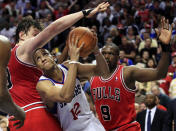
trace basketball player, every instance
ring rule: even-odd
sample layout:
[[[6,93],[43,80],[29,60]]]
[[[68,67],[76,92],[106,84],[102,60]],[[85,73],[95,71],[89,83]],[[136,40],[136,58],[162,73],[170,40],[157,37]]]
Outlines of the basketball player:
[[[157,80],[166,77],[167,71],[169,64],[170,46],[168,45],[171,39],[172,29],[169,29],[169,23],[163,18],[161,22],[162,27],[158,30],[156,30],[158,34],[159,39],[162,43],[162,55],[159,63],[156,69],[139,68],[135,66],[126,66],[116,65],[119,58],[119,48],[114,44],[109,44],[105,45],[102,49],[102,53],[104,56],[108,64],[110,70],[109,77],[92,77],[90,81],[91,85],[91,91],[92,95],[95,105],[99,120],[103,125],[107,131],[113,130],[114,131],[140,131],[140,125],[135,120],[136,115],[135,110],[135,81],[144,82]]]
[[[5,36],[0,35],[0,110],[11,115],[15,116],[14,120],[19,120],[19,121],[16,128],[21,128],[19,127],[23,126],[25,118],[25,113],[22,108],[21,108],[15,104],[13,102],[6,86],[7,79],[6,76],[7,75],[6,72],[7,65],[10,57],[10,51],[11,47],[10,42]]]
[[[42,72],[36,68],[33,64],[32,58],[32,54],[36,48],[43,47],[49,41],[54,37],[77,22],[79,20],[84,17],[90,17],[97,13],[97,12],[106,10],[109,5],[109,3],[102,2],[104,3],[99,4],[96,8],[92,9],[85,10],[65,16],[60,18],[48,25],[43,31],[40,23],[30,18],[23,19],[18,25],[16,31],[16,40],[17,44],[13,49],[11,53],[11,57],[8,66],[11,77],[12,86],[10,90],[11,95],[16,104],[20,106],[25,110],[26,114],[26,119],[23,127],[18,130],[33,131],[59,131],[60,128],[58,123],[54,117],[45,110],[45,107],[36,89],[36,85],[39,78],[42,74]],[[10,130],[15,130],[11,122],[9,124]]]
[[[90,108],[80,82],[77,76],[82,77],[89,77],[97,75],[106,75],[109,71],[107,64],[103,56],[99,51],[98,47],[95,47],[94,53],[96,57],[97,63],[96,65],[88,64],[81,64],[78,62],[79,58],[79,52],[82,46],[77,49],[78,38],[76,43],[73,42],[74,37],[72,37],[72,41],[69,45],[69,50],[70,60],[62,64],[57,65],[48,51],[44,49],[38,49],[34,54],[34,61],[39,69],[40,69],[45,73],[40,78],[39,82],[37,84],[37,89],[44,101],[50,105],[54,102],[57,102],[57,115],[62,127],[64,131],[106,131],[102,125],[99,121],[93,114]]]

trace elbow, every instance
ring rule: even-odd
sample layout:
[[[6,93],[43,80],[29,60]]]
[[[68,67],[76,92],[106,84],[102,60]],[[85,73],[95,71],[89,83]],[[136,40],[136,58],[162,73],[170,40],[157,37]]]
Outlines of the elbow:
[[[68,97],[70,98],[64,98],[64,102],[66,103],[70,103],[72,100],[72,98]]]
[[[73,95],[64,95],[63,97],[62,95],[63,101],[63,102],[68,103],[70,103],[72,101],[73,97]]]

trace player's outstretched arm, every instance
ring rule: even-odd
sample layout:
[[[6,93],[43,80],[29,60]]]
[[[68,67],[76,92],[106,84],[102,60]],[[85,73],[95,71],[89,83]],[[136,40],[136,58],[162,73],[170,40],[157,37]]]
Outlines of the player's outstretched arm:
[[[172,29],[172,25],[170,29],[169,22],[169,21],[164,18],[162,18],[161,21],[161,27],[157,29],[156,30],[159,39],[162,43],[162,55],[158,65],[156,69],[145,69],[137,68],[133,67],[129,69],[131,76],[130,78],[134,80],[136,80],[142,82],[157,80],[165,77],[167,73],[170,60],[170,44],[169,44],[171,39]]]
[[[54,37],[58,34],[62,32],[73,25],[74,24],[82,18],[84,17],[88,17],[89,18],[96,14],[98,12],[104,11],[108,8],[109,4],[108,2],[104,2],[100,4],[97,7],[92,10],[93,9],[89,9],[82,11],[81,11],[71,14],[64,16],[60,18],[53,22],[42,31],[35,37],[34,38],[29,40],[22,45],[23,47],[23,49],[20,49],[22,54],[24,52],[28,54],[29,52],[31,55],[31,52],[38,48],[42,47],[47,43]]]
[[[20,120],[18,124],[17,122],[17,127],[21,127],[24,123],[25,117],[25,112],[19,107],[14,103],[10,95],[6,86],[7,78],[6,69],[10,56],[10,51],[11,47],[10,42],[6,37],[0,35],[0,110],[9,114],[10,115],[14,115],[15,117],[15,119]]]

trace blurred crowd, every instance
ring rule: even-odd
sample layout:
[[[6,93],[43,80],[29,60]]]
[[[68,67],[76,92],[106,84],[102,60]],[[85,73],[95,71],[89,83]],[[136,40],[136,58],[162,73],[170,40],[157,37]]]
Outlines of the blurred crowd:
[[[120,50],[120,56],[119,60],[117,64],[119,64],[127,66],[136,65],[142,68],[154,68],[156,67],[161,56],[161,45],[156,36],[155,28],[159,26],[160,20],[163,15],[168,19],[170,24],[174,22],[174,28],[173,28],[171,44],[172,48],[172,52],[170,58],[170,64],[166,78],[158,81],[147,82],[143,83],[136,82],[136,102],[135,104],[137,113],[142,111],[142,110],[146,109],[145,101],[145,97],[146,93],[152,93],[158,96],[158,107],[166,111],[169,107],[171,101],[176,99],[176,0],[107,0],[110,4],[110,8],[106,12],[102,12],[89,19],[84,18],[70,28],[59,35],[49,42],[45,48],[49,49],[56,58],[60,55],[64,47],[67,36],[70,30],[78,26],[84,26],[88,27],[96,32],[98,37],[98,45],[100,48],[109,43],[114,43],[119,46]],[[8,37],[11,41],[13,47],[15,44],[15,36],[16,26],[23,17],[29,16],[39,20],[44,24],[43,26],[45,27],[53,21],[65,15],[79,11],[85,9],[94,7],[103,0],[36,0],[0,0],[0,34]],[[81,59],[81,62],[94,62],[94,58],[92,54],[89,57]],[[86,82],[86,90],[88,85]]]

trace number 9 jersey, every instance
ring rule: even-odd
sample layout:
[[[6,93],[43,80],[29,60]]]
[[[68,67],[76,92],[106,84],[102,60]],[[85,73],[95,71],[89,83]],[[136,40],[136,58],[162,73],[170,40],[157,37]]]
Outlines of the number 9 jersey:
[[[119,65],[114,72],[108,79],[104,79],[101,77],[92,77],[90,81],[91,85],[91,91],[92,95],[95,105],[97,114],[100,121],[103,125],[107,131],[117,129],[127,124],[134,122],[136,116],[134,104],[135,100],[135,90],[132,90],[127,87],[123,79],[123,69],[124,67]]]

